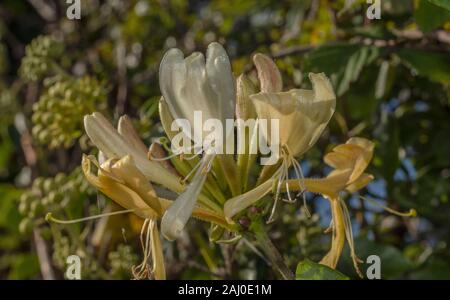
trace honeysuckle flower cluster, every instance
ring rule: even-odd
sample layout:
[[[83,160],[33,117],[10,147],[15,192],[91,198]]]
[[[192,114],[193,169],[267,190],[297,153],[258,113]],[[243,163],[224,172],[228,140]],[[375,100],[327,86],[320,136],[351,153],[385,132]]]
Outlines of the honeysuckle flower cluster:
[[[136,278],[166,279],[159,227],[166,240],[178,239],[191,217],[213,224],[210,239],[217,242],[232,242],[246,235],[248,230],[257,236],[257,241],[264,241],[268,234],[258,232],[262,226],[241,226],[238,216],[270,194],[273,194],[273,208],[268,219],[272,222],[278,199],[285,193],[288,202],[293,203],[298,195],[307,191],[323,195],[330,202],[332,214],[332,240],[330,250],[322,260],[323,264],[335,269],[346,239],[349,245],[356,270],[358,259],[355,252],[349,214],[340,194],[359,190],[373,180],[373,176],[364,172],[373,156],[374,143],[364,138],[351,138],[344,144],[337,146],[324,157],[324,162],[335,169],[325,178],[304,178],[299,159],[316,143],[332,117],[336,107],[336,97],[330,82],[324,73],[309,73],[312,89],[293,89],[284,91],[280,72],[273,61],[263,54],[256,54],[253,58],[259,81],[259,88],[243,73],[235,81],[227,53],[219,43],[213,43],[208,46],[205,60],[204,55],[196,52],[185,58],[179,49],[170,49],[162,60],[160,68],[160,85],[162,96],[159,107],[160,119],[167,136],[148,147],[141,141],[127,116],[120,117],[117,130],[101,113],[88,114],[84,120],[85,130],[91,141],[106,158],[100,162],[93,156],[83,156],[82,168],[87,180],[100,191],[125,209],[122,213],[133,213],[144,220],[141,235],[141,239],[144,256],[142,262],[132,270]],[[201,111],[205,119],[242,119],[277,120],[279,124],[279,139],[273,142],[270,135],[259,137],[256,133],[257,122],[251,127],[237,126],[237,131],[245,136],[245,142],[238,146],[242,148],[238,155],[217,153],[214,149],[227,146],[230,141],[230,132],[223,132],[224,144],[199,147],[195,136],[202,136],[206,132],[182,132],[194,145],[194,154],[187,155],[173,152],[169,144],[177,136],[172,121],[182,118],[193,124],[195,111]],[[275,164],[261,167],[257,181],[249,180],[250,168],[258,163],[257,156],[249,150],[258,147],[258,138],[263,138],[279,147],[281,155]],[[283,265],[282,259],[272,244],[263,249],[282,278],[293,279],[292,272]],[[158,194],[155,184],[177,193],[175,199],[167,199]],[[294,170],[295,176],[290,176],[290,169]],[[56,220],[50,215],[47,220]]]

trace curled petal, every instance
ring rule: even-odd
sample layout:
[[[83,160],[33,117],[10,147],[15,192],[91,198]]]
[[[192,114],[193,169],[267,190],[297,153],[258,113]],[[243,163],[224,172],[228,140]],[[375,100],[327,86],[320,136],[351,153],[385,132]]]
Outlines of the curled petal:
[[[354,138],[356,137],[350,139],[344,144],[339,145],[333,148],[333,151],[327,154],[324,159],[325,162],[338,170],[351,169],[352,171],[348,179],[347,184],[351,184],[361,176],[369,164],[372,158],[374,145],[371,141],[363,138]]]
[[[156,162],[150,161],[147,158],[147,152],[142,151],[142,147],[136,148],[131,143],[127,142],[101,114],[96,112],[91,115],[85,116],[84,121],[85,129],[92,142],[109,158],[119,158],[130,155],[136,163],[136,167],[143,173],[146,178],[152,181],[163,185],[172,190],[179,192],[183,190],[183,185],[181,185],[178,178],[172,174],[162,166]]]
[[[281,74],[278,68],[272,59],[267,56],[259,53],[253,56],[253,61],[256,67],[261,88],[261,92],[280,92],[282,89],[282,79]]]
[[[323,73],[309,73],[309,78],[312,84],[314,93],[314,97],[315,101],[335,101],[336,97],[334,90],[330,81],[327,76]]]
[[[147,152],[147,148],[143,142],[134,128],[130,119],[127,115],[125,115],[119,118],[118,127],[118,131],[119,133],[129,144],[143,152]]]
[[[162,210],[161,205],[152,186],[139,170],[136,167],[131,156],[125,156],[114,164],[111,168],[111,172],[116,176],[122,180],[123,180],[125,184],[138,194],[146,204],[152,208],[159,216],[162,214]]]
[[[362,150],[361,154],[357,159],[355,163],[354,169],[349,181],[353,183],[355,181],[360,177],[369,164],[373,156],[373,152],[374,146],[373,142],[370,141],[366,139],[360,138],[352,138],[346,143],[351,144],[353,144],[359,146]]]
[[[132,210],[137,215],[142,218],[155,218],[157,215],[156,211],[146,204],[138,194],[121,182],[119,181],[108,172],[100,168],[98,172],[98,176],[96,176],[92,173],[91,168],[92,163],[96,164],[94,157],[83,156],[82,163],[82,169],[85,176],[89,183],[96,187],[99,190],[118,204],[126,209]]]
[[[349,185],[345,189],[351,193],[353,193],[363,188],[368,185],[372,180],[373,182],[374,176],[372,175],[367,173],[363,173],[363,174]]]

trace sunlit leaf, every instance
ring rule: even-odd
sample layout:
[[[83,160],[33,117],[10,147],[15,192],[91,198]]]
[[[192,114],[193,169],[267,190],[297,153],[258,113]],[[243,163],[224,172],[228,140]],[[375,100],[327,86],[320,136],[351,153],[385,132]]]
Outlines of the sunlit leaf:
[[[348,280],[349,278],[343,274],[338,271],[317,263],[315,263],[309,260],[305,260],[300,262],[297,266],[296,273],[296,279],[299,280]]]

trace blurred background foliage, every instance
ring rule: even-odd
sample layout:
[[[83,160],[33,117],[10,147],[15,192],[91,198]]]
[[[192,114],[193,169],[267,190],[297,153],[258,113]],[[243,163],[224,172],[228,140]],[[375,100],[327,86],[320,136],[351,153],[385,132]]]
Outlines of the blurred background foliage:
[[[87,112],[102,111],[115,121],[124,112],[130,116],[147,144],[163,134],[157,115],[157,102],[159,98],[158,67],[163,54],[168,48],[177,46],[185,52],[202,51],[212,41],[223,42],[231,58],[235,75],[245,72],[252,74],[251,56],[258,51],[272,56],[282,71],[286,88],[308,87],[307,72],[324,72],[331,78],[338,96],[337,111],[324,135],[302,162],[306,176],[318,177],[327,173],[320,158],[335,145],[356,134],[376,141],[375,156],[369,170],[377,178],[361,194],[400,210],[415,208],[419,214],[418,218],[406,219],[390,215],[353,194],[348,197],[357,240],[356,249],[361,259],[375,253],[382,258],[382,277],[386,279],[450,279],[450,101],[450,5],[448,0],[381,0],[381,20],[366,18],[367,2],[355,0],[257,0],[210,1],[206,0],[82,0],[82,20],[67,20],[65,1],[37,0],[1,0],[0,8],[0,278],[9,279],[64,278],[65,257],[74,253],[82,256],[83,278],[126,279],[131,277],[129,269],[141,256],[138,240],[140,221],[128,216],[117,216],[70,226],[48,225],[44,220],[45,213],[51,210],[56,217],[69,219],[119,209],[88,185],[79,168],[81,154],[92,152],[92,146],[84,134],[82,118]],[[209,244],[207,230],[203,224],[192,221],[189,226],[197,228],[176,242],[164,244],[168,276],[173,279],[240,278],[275,278],[263,260],[244,240],[234,245]],[[309,219],[299,205],[284,205],[270,229],[271,237],[293,270],[300,260],[318,261],[329,247],[330,237],[322,233],[332,218],[323,198],[308,194],[309,205],[314,214]],[[347,253],[341,260],[338,269],[351,278],[357,278]]]

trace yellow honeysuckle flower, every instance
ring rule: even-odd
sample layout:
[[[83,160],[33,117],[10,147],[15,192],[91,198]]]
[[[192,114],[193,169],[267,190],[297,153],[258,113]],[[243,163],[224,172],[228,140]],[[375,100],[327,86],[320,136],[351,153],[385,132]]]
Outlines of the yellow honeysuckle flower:
[[[355,252],[353,240],[353,236],[349,213],[345,203],[338,195],[342,192],[347,191],[351,193],[363,188],[373,180],[373,175],[364,172],[372,159],[374,146],[373,142],[363,138],[354,137],[349,139],[346,143],[334,147],[333,151],[324,156],[324,160],[327,164],[335,168],[327,177],[318,179],[306,178],[298,180],[287,180],[283,186],[283,190],[300,190],[304,187],[311,192],[321,194],[330,201],[332,214],[332,224],[331,228],[333,232],[331,249],[321,261],[321,263],[335,269],[341,254],[346,239],[347,240],[354,265],[356,270],[361,277],[362,275],[358,267],[358,259]],[[276,180],[273,177],[254,189],[244,194],[227,201],[224,211],[227,220],[231,221],[231,217],[255,202],[253,199],[259,199],[271,191]],[[412,210],[408,213],[399,213],[386,207],[382,207],[392,213],[402,216],[415,216],[416,212]]]
[[[110,159],[101,165],[99,165],[94,156],[83,156],[82,163],[82,169],[88,182],[118,204],[126,209],[131,211],[143,219],[161,218],[165,212],[174,202],[174,201],[158,197],[150,184],[142,173],[136,167],[131,156],[126,156],[119,160],[115,159]],[[192,213],[194,217],[204,221],[216,224],[233,231],[234,227],[229,225],[223,216],[204,207],[196,206]],[[93,174],[92,165],[96,166],[98,169],[97,175]]]
[[[364,172],[372,159],[374,146],[373,142],[363,138],[354,137],[349,139],[346,143],[334,147],[333,151],[324,156],[324,162],[335,168],[326,178],[318,179],[305,179],[304,184],[308,191],[321,194],[330,201],[332,216],[332,241],[331,248],[320,263],[328,266],[332,268],[336,268],[344,246],[345,240],[347,240],[355,269],[360,276],[363,277],[358,267],[359,260],[355,252],[350,216],[346,204],[339,196],[340,192],[347,191],[352,193],[363,188],[375,178],[372,175]],[[400,213],[386,207],[381,206],[386,210],[400,216],[416,216],[416,211],[411,209],[409,213]],[[296,182],[290,181],[288,185],[294,189],[300,188]]]
[[[353,263],[356,271],[362,278],[362,275],[358,267],[359,260],[355,253],[351,223],[349,213],[346,204],[339,196],[340,192],[345,191],[354,192],[364,187],[373,180],[373,176],[364,172],[372,159],[374,146],[373,142],[363,138],[354,137],[349,139],[346,143],[334,147],[333,151],[324,156],[325,163],[335,168],[325,179],[313,180],[309,183],[304,182],[310,191],[322,194],[330,201],[332,216],[332,242],[330,251],[325,256],[320,263],[328,266],[332,268],[336,268],[344,246],[345,240],[348,242]]]
[[[162,212],[162,207],[151,185],[146,179],[143,174],[139,172],[132,160],[131,156],[128,155],[119,160],[115,159],[109,159],[100,166],[96,161],[94,157],[83,156],[82,163],[82,168],[87,180],[99,190],[120,205],[134,213],[145,220],[142,230],[141,237],[144,253],[144,258],[142,262],[139,266],[133,268],[133,273],[135,278],[139,279],[152,276],[156,279],[165,279],[165,269],[160,237],[157,227],[156,221]],[[148,269],[147,259],[152,255],[152,270]],[[92,164],[96,165],[98,169],[97,176],[92,173]]]
[[[120,160],[114,159],[109,159],[100,166],[94,156],[83,156],[82,161],[82,169],[88,182],[94,186],[100,191],[118,204],[126,209],[131,210],[141,218],[148,219],[159,217],[161,213],[161,206],[150,184],[134,165],[131,156],[126,156]],[[92,171],[92,164],[98,168],[97,176]],[[125,172],[133,172],[127,174]]]
[[[144,278],[152,276],[156,279],[165,279],[165,272],[163,255],[157,221],[173,203],[172,201],[158,197],[150,184],[145,177],[136,166],[131,156],[128,155],[120,159],[109,159],[99,166],[94,156],[83,156],[82,163],[82,169],[87,180],[99,190],[121,206],[127,209],[125,212],[131,212],[144,219],[145,219],[141,234],[141,240],[144,253],[144,258],[141,264],[133,268],[133,273],[136,278]],[[223,217],[209,210],[196,206],[193,210],[193,216],[205,221],[211,222],[232,230]],[[93,164],[98,170],[96,176],[93,172]],[[151,255],[152,266],[150,270],[148,261]]]

